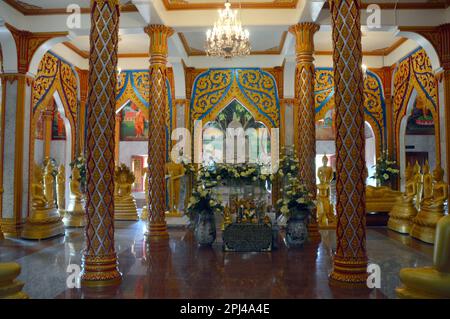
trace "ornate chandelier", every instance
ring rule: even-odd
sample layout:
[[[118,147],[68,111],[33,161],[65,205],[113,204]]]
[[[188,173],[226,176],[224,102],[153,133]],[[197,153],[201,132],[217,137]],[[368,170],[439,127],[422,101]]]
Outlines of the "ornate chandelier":
[[[241,23],[237,17],[237,10],[230,10],[231,5],[228,0],[226,0],[225,9],[219,11],[219,18],[214,25],[213,29],[207,31],[205,49],[208,56],[220,56],[228,59],[237,56],[245,56],[250,54],[250,50],[249,33],[247,29],[243,30]]]

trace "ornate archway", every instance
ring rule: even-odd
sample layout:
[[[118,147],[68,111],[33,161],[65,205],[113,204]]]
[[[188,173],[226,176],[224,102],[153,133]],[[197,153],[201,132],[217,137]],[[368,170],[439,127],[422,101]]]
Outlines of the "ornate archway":
[[[190,128],[193,128],[193,122],[197,120],[201,120],[203,124],[211,121],[227,106],[233,101],[237,100],[251,113],[255,120],[261,122],[268,128],[279,128],[280,122],[280,105],[278,95],[278,90],[276,82],[272,75],[259,68],[232,68],[228,69],[210,69],[198,75],[194,82],[192,93],[190,108]],[[284,137],[281,131],[281,143],[283,143]]]
[[[408,105],[412,96],[413,91],[416,91],[418,96],[426,103],[427,108],[431,113],[434,119],[439,119],[438,94],[437,85],[437,81],[433,72],[431,62],[427,54],[423,48],[419,47],[401,60],[400,60],[393,76],[394,89],[393,94],[394,128],[396,142],[396,158],[400,159],[400,131],[402,120],[406,115]],[[440,158],[440,130],[439,121],[435,121],[436,151],[437,158]]]

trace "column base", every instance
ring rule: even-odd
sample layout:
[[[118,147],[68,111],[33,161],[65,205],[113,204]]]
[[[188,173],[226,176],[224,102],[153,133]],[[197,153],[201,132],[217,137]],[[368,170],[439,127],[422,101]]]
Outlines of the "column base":
[[[122,280],[122,275],[118,268],[117,258],[116,254],[108,256],[83,256],[82,260],[82,264],[81,283],[82,287],[93,288],[99,288],[99,289],[107,287],[120,285]]]
[[[333,261],[333,269],[329,276],[330,283],[335,283],[355,285],[366,285],[368,276],[367,269],[367,260],[363,261],[354,261],[340,260],[335,258]]]
[[[158,224],[149,222],[148,229],[145,235],[146,239],[149,240],[153,240],[168,239],[169,237],[167,226],[166,222],[162,223],[158,223]]]

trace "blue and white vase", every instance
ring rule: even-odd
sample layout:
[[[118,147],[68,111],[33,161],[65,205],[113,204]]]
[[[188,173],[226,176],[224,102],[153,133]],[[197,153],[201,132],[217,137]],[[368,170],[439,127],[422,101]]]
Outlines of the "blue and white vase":
[[[289,248],[293,248],[302,247],[307,240],[308,236],[307,223],[307,219],[310,214],[310,208],[306,206],[304,208],[294,211],[296,212],[291,212],[291,216],[289,218],[287,222],[286,229],[286,243]]]
[[[198,244],[202,246],[209,246],[213,244],[216,238],[216,230],[215,217],[213,213],[209,212],[202,212],[198,214],[194,232],[195,237]]]

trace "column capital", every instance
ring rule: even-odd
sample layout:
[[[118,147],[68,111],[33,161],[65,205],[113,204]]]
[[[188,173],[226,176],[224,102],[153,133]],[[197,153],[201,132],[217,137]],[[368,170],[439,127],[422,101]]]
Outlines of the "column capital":
[[[152,57],[156,55],[160,55],[166,57],[168,53],[168,44],[167,42],[168,38],[174,34],[174,30],[170,27],[164,25],[156,24],[147,25],[144,29],[144,31],[150,38],[150,54]]]
[[[120,6],[120,0],[91,0],[91,7],[96,3],[101,6],[102,6],[106,3],[108,3],[112,6]]]
[[[289,27],[289,32],[295,36],[296,40],[296,53],[298,59],[302,55],[312,55],[314,52],[314,34],[318,31],[320,27],[318,24],[310,22],[302,22]]]

